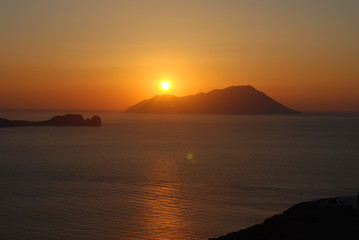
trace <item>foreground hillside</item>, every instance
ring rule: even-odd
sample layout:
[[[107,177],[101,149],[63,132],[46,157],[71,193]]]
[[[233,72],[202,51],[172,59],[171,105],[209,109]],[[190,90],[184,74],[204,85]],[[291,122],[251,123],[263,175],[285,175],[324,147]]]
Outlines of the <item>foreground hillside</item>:
[[[359,239],[359,224],[358,197],[340,197],[301,203],[295,205],[279,215],[276,215],[266,220],[262,223],[228,235],[210,240],[323,240],[350,240]]]

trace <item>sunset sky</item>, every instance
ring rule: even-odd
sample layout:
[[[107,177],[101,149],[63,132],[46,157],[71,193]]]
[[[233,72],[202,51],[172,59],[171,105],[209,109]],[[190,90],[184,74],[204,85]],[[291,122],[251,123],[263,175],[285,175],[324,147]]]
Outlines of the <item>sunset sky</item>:
[[[146,98],[166,93],[182,96],[234,85],[250,85],[289,107],[303,111],[359,111],[359,0],[276,0],[272,1],[258,0],[100,0],[10,0],[0,2],[0,108],[33,109],[85,109],[122,110]],[[162,78],[171,81],[172,87],[165,91],[160,88]]]

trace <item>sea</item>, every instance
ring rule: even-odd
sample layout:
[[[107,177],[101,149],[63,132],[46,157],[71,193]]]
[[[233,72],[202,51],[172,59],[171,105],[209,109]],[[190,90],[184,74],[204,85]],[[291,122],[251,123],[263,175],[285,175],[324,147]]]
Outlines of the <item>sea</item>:
[[[359,191],[359,114],[245,115],[186,115],[103,113],[91,113],[85,112],[83,117],[90,117],[94,114],[101,116],[103,125],[99,127],[26,127],[0,128],[0,239],[9,240],[178,240],[199,240],[217,237],[263,222],[266,218],[280,213],[298,202],[344,195],[357,195]],[[31,112],[1,111],[0,117],[30,120],[44,120],[63,113],[55,112]]]

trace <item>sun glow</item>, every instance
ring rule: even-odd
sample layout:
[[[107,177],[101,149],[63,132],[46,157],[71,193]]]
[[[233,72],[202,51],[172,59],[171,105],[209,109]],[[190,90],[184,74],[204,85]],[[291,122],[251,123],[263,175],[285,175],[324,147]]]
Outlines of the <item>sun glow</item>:
[[[165,80],[161,82],[161,87],[163,90],[167,90],[171,88],[171,83],[167,80]]]

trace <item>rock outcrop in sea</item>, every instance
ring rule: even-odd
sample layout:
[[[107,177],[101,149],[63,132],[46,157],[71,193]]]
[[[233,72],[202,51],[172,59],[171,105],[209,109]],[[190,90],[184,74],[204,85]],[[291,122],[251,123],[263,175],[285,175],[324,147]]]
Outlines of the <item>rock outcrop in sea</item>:
[[[354,196],[343,196],[341,197],[331,198],[301,203],[297,204],[280,214],[267,219],[263,223],[217,238],[213,238],[209,240],[340,240],[350,240],[359,239],[359,208],[358,210],[359,201],[358,197]]]
[[[2,118],[0,118],[0,127],[12,127],[33,126],[101,126],[102,122],[101,123],[101,118],[98,116],[94,116],[90,119],[84,119],[82,115],[78,114],[68,114],[66,115],[60,116],[56,116],[48,120],[42,121],[34,121],[14,120],[10,120]]]
[[[207,93],[201,93],[194,95],[179,97],[171,95],[158,95],[150,99],[144,100],[137,104],[128,108],[125,112],[130,113],[182,113],[205,114],[289,114],[300,113],[281,104],[269,97],[265,94],[248,85],[249,86],[234,86],[223,89],[211,91]]]

